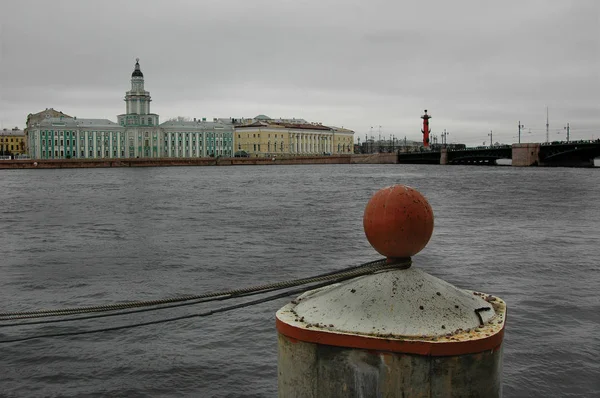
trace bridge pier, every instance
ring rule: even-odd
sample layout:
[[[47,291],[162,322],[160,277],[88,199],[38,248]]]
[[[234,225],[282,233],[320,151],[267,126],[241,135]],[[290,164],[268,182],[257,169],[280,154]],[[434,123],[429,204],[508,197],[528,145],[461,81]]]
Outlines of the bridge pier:
[[[540,149],[541,145],[538,143],[526,143],[522,144],[512,144],[512,166],[522,167],[535,166],[540,165]]]
[[[447,165],[448,163],[448,152],[447,148],[442,148],[441,150],[440,161],[440,165]]]

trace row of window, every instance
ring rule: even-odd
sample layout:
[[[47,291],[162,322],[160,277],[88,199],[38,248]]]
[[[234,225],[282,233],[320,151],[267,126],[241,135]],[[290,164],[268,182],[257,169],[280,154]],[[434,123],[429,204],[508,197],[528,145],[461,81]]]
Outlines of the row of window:
[[[176,137],[181,140],[183,136],[184,137],[189,140],[190,134],[193,139],[199,138],[200,140],[204,134],[208,138],[222,138],[230,141],[232,140],[232,136],[221,133],[165,133],[164,137],[165,141],[170,136],[172,140]]]
[[[58,157],[77,158],[77,153],[74,151],[54,150],[54,158]],[[42,153],[42,158],[52,157],[52,152],[43,150]],[[89,157],[92,158],[95,156],[93,150],[89,150]],[[85,158],[85,151],[81,150],[80,153],[80,158]],[[97,150],[97,157],[101,157],[103,153],[99,150]],[[110,157],[108,150],[104,152],[104,157]],[[113,152],[113,157],[117,157],[117,152],[115,149]],[[125,156],[124,149],[121,152],[121,157]]]
[[[165,157],[197,157],[204,156],[201,154],[196,154],[193,152],[186,151],[184,152],[179,152],[176,154],[173,152],[169,153],[168,149],[165,149]],[[231,149],[210,149],[206,152],[208,152],[208,156],[231,156]]]
[[[137,117],[127,117],[126,119],[124,118],[121,119],[121,126],[125,126],[127,121],[127,125],[136,124],[137,124]],[[151,117],[147,118],[141,117],[140,120],[139,124],[144,125],[153,126],[153,120]]]
[[[15,141],[15,139],[16,138],[10,138],[10,142],[15,142],[19,142],[19,139],[16,139],[18,141]],[[0,138],[0,142],[4,142],[5,139],[4,138]],[[9,138],[6,138],[6,142],[8,143],[9,142]],[[20,142],[24,141],[23,140],[21,137]]]
[[[321,138],[319,139],[328,140],[332,138],[329,136],[320,136],[316,137],[315,135],[305,135],[304,139],[309,140],[315,140]],[[293,133],[292,135],[290,135],[291,138],[296,140],[301,139],[301,135],[299,134],[294,135]],[[260,138],[260,133],[254,133],[252,138]],[[284,134],[279,134],[280,138],[284,138]],[[274,138],[278,138],[278,134],[274,134]],[[250,133],[248,133],[246,138],[250,138]],[[238,138],[241,139],[241,134],[238,134]],[[271,134],[268,134],[268,138],[271,138]],[[352,137],[347,137],[348,141],[351,138],[354,139]],[[346,138],[341,138],[342,140],[346,140]]]
[[[44,137],[49,136],[75,136],[77,132],[75,131],[54,131],[50,130],[52,131],[43,131],[39,134]],[[81,131],[81,133],[82,137],[84,133],[87,132],[89,136],[92,136],[92,134],[96,134],[96,136],[102,136],[115,135],[120,133],[123,134],[120,132],[114,132],[94,131]]]
[[[47,146],[45,145],[51,146],[52,144],[52,140],[50,139],[46,140],[42,139],[41,144],[43,146]],[[107,147],[110,143],[110,140],[106,139],[105,138],[104,143]],[[56,139],[54,141],[54,146],[59,146],[58,142],[60,140]],[[71,141],[68,138],[66,141],[66,146],[70,146]],[[82,137],[80,146],[84,146],[85,142],[85,141]],[[91,138],[89,141],[89,146],[93,146],[93,141]],[[98,146],[102,143],[102,139],[97,139]],[[60,146],[63,146],[65,141],[64,142],[61,138],[60,142]],[[122,138],[120,142],[122,147],[124,145],[124,141]],[[74,146],[76,145],[76,141],[74,138],[72,142]],[[112,140],[113,144],[115,144],[118,142],[116,140]]]

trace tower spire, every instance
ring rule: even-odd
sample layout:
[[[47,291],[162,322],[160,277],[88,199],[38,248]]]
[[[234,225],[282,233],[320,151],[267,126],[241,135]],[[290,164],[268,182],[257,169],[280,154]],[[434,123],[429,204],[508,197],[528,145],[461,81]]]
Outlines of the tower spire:
[[[135,77],[142,77],[143,79],[143,74],[141,71],[139,63],[139,58],[136,58],[136,61],[135,68],[132,74],[132,78]]]

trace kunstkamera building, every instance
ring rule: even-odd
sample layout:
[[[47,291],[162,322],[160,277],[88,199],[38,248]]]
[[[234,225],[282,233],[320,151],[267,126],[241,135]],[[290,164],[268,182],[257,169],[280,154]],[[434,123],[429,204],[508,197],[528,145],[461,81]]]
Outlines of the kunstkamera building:
[[[131,90],[125,93],[126,113],[117,116],[117,123],[107,119],[85,119],[41,111],[47,115],[41,118],[29,115],[28,120],[35,120],[27,126],[28,153],[31,158],[40,159],[57,159],[80,158],[84,159],[113,158],[205,157],[214,156],[233,156],[233,124],[226,119],[183,121],[169,121],[159,124],[159,115],[150,111],[151,95],[144,87],[144,77],[137,59],[131,78]]]

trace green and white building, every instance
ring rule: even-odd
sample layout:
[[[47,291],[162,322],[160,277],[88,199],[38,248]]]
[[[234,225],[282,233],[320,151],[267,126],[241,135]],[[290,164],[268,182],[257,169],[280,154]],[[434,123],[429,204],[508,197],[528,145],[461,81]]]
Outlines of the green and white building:
[[[168,121],[159,125],[159,115],[150,112],[151,94],[144,89],[144,78],[137,59],[131,78],[131,90],[125,93],[126,113],[117,116],[117,123],[106,119],[86,119],[63,117],[48,117],[28,127],[28,150],[30,158],[39,159],[65,159],[69,158],[88,159],[119,158],[172,158],[222,156],[233,156],[233,125],[229,119],[214,119],[210,122],[204,119],[191,121]]]

